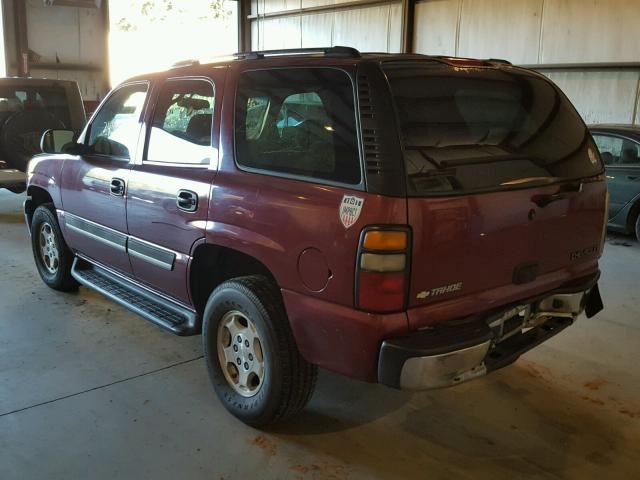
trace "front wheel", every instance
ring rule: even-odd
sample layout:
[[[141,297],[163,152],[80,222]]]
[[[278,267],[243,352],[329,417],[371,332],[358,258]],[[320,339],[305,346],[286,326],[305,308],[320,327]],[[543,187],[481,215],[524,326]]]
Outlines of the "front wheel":
[[[303,359],[298,350],[288,322],[280,294],[276,286],[265,277],[256,275],[238,278],[225,282],[216,288],[209,298],[204,312],[203,331],[204,352],[211,381],[218,396],[226,408],[235,416],[247,424],[258,427],[279,421],[301,410],[312,396],[317,376],[317,368]]]
[[[42,279],[49,287],[61,291],[72,291],[77,289],[78,285],[71,275],[71,269],[73,262],[73,254],[66,244],[62,235],[53,204],[44,204],[35,209],[31,225],[31,239],[34,258],[38,271]]]

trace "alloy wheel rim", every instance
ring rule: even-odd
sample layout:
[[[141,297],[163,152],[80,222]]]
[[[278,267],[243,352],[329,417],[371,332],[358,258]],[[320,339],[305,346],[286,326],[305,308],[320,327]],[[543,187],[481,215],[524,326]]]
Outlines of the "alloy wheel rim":
[[[265,361],[261,341],[257,330],[253,322],[243,313],[234,310],[226,313],[219,323],[217,334],[217,351],[221,369],[229,385],[239,394],[244,397],[252,397],[258,393],[263,383],[265,375]]]
[[[57,273],[59,266],[59,253],[55,234],[51,226],[48,222],[44,222],[40,227],[39,236],[39,243],[40,257],[43,264],[47,271],[52,274]]]

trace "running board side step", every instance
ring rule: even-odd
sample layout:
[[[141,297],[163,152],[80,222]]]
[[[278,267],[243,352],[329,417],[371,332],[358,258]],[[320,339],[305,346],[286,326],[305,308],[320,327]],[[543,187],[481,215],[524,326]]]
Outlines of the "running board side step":
[[[119,276],[112,273],[106,269],[76,257],[72,267],[71,274],[81,285],[96,291],[131,311],[139,315],[164,329],[181,336],[194,335],[199,333],[199,318],[197,313],[141,287]]]

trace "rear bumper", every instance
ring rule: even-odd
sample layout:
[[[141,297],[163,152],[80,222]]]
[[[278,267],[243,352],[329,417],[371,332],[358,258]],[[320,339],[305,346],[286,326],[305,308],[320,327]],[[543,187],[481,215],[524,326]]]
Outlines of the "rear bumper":
[[[572,324],[583,310],[590,318],[603,308],[596,277],[570,291],[561,290],[511,306],[483,317],[451,322],[408,336],[383,341],[378,362],[378,381],[391,387],[412,390],[422,390],[450,386],[476,378],[513,363],[521,355],[552,337]]]

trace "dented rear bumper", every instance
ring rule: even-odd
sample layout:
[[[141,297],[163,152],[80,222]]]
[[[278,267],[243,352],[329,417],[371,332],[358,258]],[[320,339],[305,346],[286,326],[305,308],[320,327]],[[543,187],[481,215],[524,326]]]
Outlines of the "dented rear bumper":
[[[391,387],[412,390],[420,390],[452,386],[481,376],[512,363],[523,354],[552,337],[572,324],[583,311],[590,318],[603,308],[596,276],[580,285],[567,289],[560,289],[480,317],[448,322],[408,336],[386,340],[382,343],[378,365],[378,381]]]

